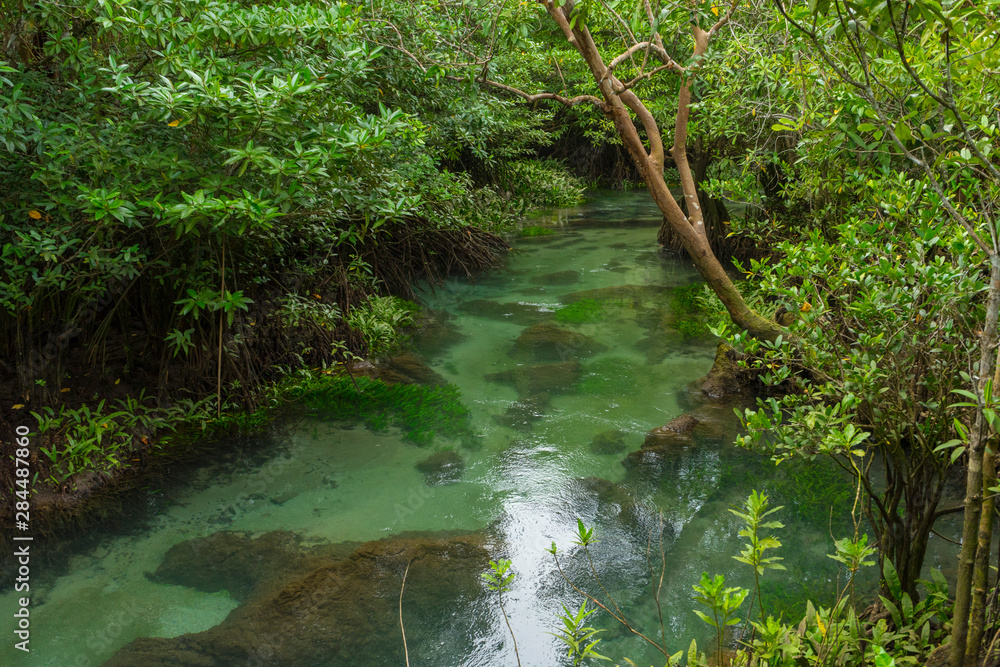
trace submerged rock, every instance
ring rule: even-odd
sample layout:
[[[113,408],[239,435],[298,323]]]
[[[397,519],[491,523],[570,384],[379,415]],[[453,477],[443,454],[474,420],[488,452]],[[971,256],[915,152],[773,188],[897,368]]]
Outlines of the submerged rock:
[[[422,664],[433,664],[434,638],[441,632],[441,611],[481,594],[480,575],[490,559],[484,534],[442,534],[411,534],[362,544],[341,555],[313,559],[308,570],[283,579],[235,610],[220,624],[208,630],[172,638],[139,638],[124,647],[105,663],[106,667],[185,667],[253,665],[363,665],[404,663],[403,644],[399,637],[399,599],[404,570],[409,566],[402,605],[410,656]],[[186,582],[194,575],[203,586],[242,585],[242,581],[231,581],[241,566],[237,562],[221,568],[214,561],[217,549],[196,549],[194,544],[225,543],[232,538],[211,536],[173,547],[196,555],[188,560]],[[299,562],[301,541],[287,533],[269,533],[250,541],[285,545],[273,558],[269,571],[281,571]],[[462,629],[456,626],[452,632],[462,637]],[[209,583],[214,577],[221,577],[221,583]],[[213,578],[199,573],[213,571]]]
[[[457,307],[459,311],[470,315],[510,322],[526,326],[540,322],[551,317],[551,313],[541,310],[535,305],[512,302],[503,303],[485,299],[466,301]]]
[[[630,473],[636,473],[643,475],[659,476],[668,472],[668,466],[672,466],[681,449],[662,446],[646,447],[628,453],[621,463]]]
[[[596,434],[591,443],[590,449],[595,453],[600,454],[615,454],[625,450],[627,446],[625,442],[625,432],[618,430],[609,430]]]
[[[419,384],[429,386],[442,386],[448,384],[445,379],[421,360],[411,353],[406,353],[389,359],[379,366],[379,378],[387,382],[407,384]]]
[[[656,447],[668,446],[674,444],[691,444],[693,434],[700,421],[695,417],[689,414],[685,414],[674,419],[663,426],[651,430],[645,437],[642,448],[646,449]]]
[[[291,500],[300,495],[301,491],[299,490],[288,490],[270,497],[270,502],[276,505],[281,505],[290,500]]]
[[[573,303],[582,299],[591,299],[600,301],[607,300],[613,300],[635,307],[640,307],[644,302],[665,294],[669,288],[664,287],[641,285],[622,285],[586,290],[572,293],[562,298],[564,303]]]
[[[617,520],[634,530],[642,523],[645,510],[641,504],[631,492],[624,486],[599,477],[588,477],[577,480],[584,491],[595,496],[598,504],[598,510],[610,514]]]
[[[563,361],[572,357],[585,357],[604,351],[607,347],[585,335],[548,323],[540,323],[525,329],[515,342],[511,355],[535,361]]]
[[[510,384],[515,387],[520,397],[528,397],[546,393],[568,392],[573,390],[580,378],[581,366],[578,361],[566,361],[564,362],[519,366],[513,369],[487,375],[486,381]]]
[[[461,332],[450,314],[445,311],[427,309],[421,312],[415,323],[416,327],[411,336],[411,343],[413,347],[427,357],[436,357],[442,354],[450,347],[467,339],[467,337]]]
[[[503,415],[494,415],[494,419],[498,424],[522,431],[530,431],[534,422],[543,417],[546,410],[551,404],[551,396],[547,391],[526,397],[511,404]]]
[[[148,579],[156,583],[179,585],[210,593],[227,590],[234,599],[245,601],[278,582],[288,580],[307,571],[321,562],[337,556],[344,557],[358,545],[329,545],[323,550],[304,547],[299,536],[291,532],[275,531],[255,537],[245,532],[220,531],[207,536],[186,541],[169,548],[156,572],[147,574]]]
[[[580,278],[580,272],[571,270],[556,272],[535,277],[531,279],[531,283],[542,285],[566,285],[578,282]]]
[[[415,464],[415,468],[425,475],[425,481],[430,486],[441,485],[456,481],[460,478],[464,470],[464,461],[454,450],[441,450]]]

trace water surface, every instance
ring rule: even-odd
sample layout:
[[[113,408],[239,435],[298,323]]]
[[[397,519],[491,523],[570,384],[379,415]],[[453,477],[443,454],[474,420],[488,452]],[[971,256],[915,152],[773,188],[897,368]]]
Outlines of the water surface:
[[[459,390],[471,417],[472,437],[417,446],[392,429],[377,432],[329,420],[319,409],[275,425],[266,434],[225,444],[217,461],[179,468],[175,479],[145,493],[136,516],[62,545],[68,556],[33,579],[32,653],[25,657],[6,642],[0,652],[2,664],[67,666],[99,665],[137,637],[176,637],[216,627],[241,604],[229,590],[207,592],[150,579],[172,546],[220,531],[293,531],[314,544],[371,541],[411,531],[485,531],[495,555],[510,558],[517,576],[504,604],[525,666],[562,665],[564,651],[552,635],[562,603],[577,608],[581,597],[562,581],[546,548],[557,542],[567,574],[581,587],[605,599],[585,560],[572,545],[578,517],[595,528],[600,541],[591,552],[604,586],[637,627],[657,638],[662,634],[671,651],[686,649],[693,637],[703,646],[713,636],[692,612],[691,588],[703,571],[725,574],[733,585],[750,585],[751,575],[731,557],[741,549],[737,520],[729,511],[753,488],[765,489],[783,509],[786,573],[765,577],[765,600],[773,609],[793,612],[804,598],[827,599],[837,584],[837,571],[825,554],[832,550],[831,530],[841,537],[848,524],[842,511],[831,513],[830,504],[852,497],[850,489],[836,473],[822,465],[778,468],[730,445],[736,426],[731,406],[707,410],[688,387],[710,369],[715,345],[708,335],[690,341],[671,328],[672,289],[700,280],[688,262],[660,255],[654,241],[660,217],[644,193],[604,195],[589,204],[539,217],[555,234],[519,241],[504,268],[471,279],[451,279],[425,294],[426,304],[454,336],[418,343],[414,353]],[[438,608],[432,600],[406,600],[421,616],[412,619],[413,665],[514,665],[513,645],[491,592],[483,590]],[[653,472],[628,472],[622,460],[642,444],[645,433],[696,407],[715,421],[710,437],[703,434]],[[330,636],[366,637],[354,665],[400,664],[402,636],[364,625],[331,624]],[[601,653],[661,665],[665,660],[605,617],[593,616],[595,625],[605,629]],[[464,469],[457,480],[431,484],[415,464],[449,447],[463,459]],[[575,332],[569,343],[535,353],[517,351],[517,339],[539,323]],[[567,377],[540,379],[527,368],[538,363],[566,364]],[[371,584],[388,597],[398,596],[398,572]],[[600,433],[625,447],[609,454],[591,444]],[[16,599],[8,593],[0,601],[0,614],[9,619]],[[658,612],[653,592],[664,571]]]

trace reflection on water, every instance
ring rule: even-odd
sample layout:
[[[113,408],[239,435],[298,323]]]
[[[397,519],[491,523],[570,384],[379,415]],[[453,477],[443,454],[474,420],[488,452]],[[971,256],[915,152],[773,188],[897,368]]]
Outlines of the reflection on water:
[[[767,573],[764,601],[788,613],[805,595],[823,600],[836,586],[829,531],[846,534],[845,516],[830,513],[830,503],[850,496],[850,490],[834,472],[820,465],[776,468],[730,446],[735,425],[730,406],[701,406],[686,387],[709,370],[715,348],[710,340],[690,342],[672,329],[671,289],[698,280],[688,263],[658,255],[654,242],[659,215],[643,194],[605,196],[579,209],[558,211],[542,221],[559,229],[554,235],[521,240],[505,268],[472,280],[450,280],[425,295],[433,316],[400,372],[411,373],[423,363],[461,391],[475,436],[416,446],[391,429],[376,432],[326,419],[321,408],[285,425],[219,461],[188,471],[162,489],[150,490],[153,516],[67,544],[71,558],[33,581],[32,652],[29,657],[3,646],[0,661],[17,665],[177,664],[400,665],[404,656],[397,609],[404,571],[407,576],[402,612],[415,665],[513,665],[513,647],[495,601],[477,578],[491,556],[511,558],[517,577],[504,603],[525,667],[561,664],[563,650],[552,635],[560,605],[579,606],[578,596],[560,578],[547,548],[556,541],[567,576],[597,593],[588,564],[571,546],[578,517],[596,528],[600,541],[592,550],[594,565],[619,606],[651,637],[662,633],[653,592],[663,553],[662,634],[673,652],[711,637],[692,612],[691,587],[704,571],[723,574],[735,585],[751,582],[745,567],[731,558],[740,549],[736,519],[727,511],[758,487],[783,504],[785,573]],[[705,423],[689,438],[649,464],[636,455],[647,432],[696,407]],[[604,629],[601,653],[646,664],[664,659],[616,625],[594,615],[595,625]],[[0,613],[9,618],[16,600],[9,594],[0,599]]]

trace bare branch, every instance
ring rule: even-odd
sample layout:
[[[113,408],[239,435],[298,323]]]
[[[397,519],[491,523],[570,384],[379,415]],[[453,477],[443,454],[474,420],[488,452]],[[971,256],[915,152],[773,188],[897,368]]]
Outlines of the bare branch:
[[[725,14],[707,31],[709,38],[715,35],[717,31],[729,23],[738,5],[738,0],[731,0],[731,4]]]
[[[640,42],[630,47],[624,52],[612,60],[607,66],[607,75],[609,75],[623,62],[629,58],[638,51],[646,49],[657,55],[666,67],[679,74],[684,72],[685,68],[680,65],[670,57],[662,47],[650,42]]]
[[[560,103],[568,107],[572,107],[585,102],[592,103],[603,111],[607,111],[607,106],[604,101],[592,95],[581,95],[570,98],[554,93],[547,92],[531,94],[511,86],[487,79],[482,79],[481,82],[492,87],[506,91],[525,99],[527,102],[532,103],[544,100],[552,100]],[[467,79],[450,76],[446,78],[457,81],[467,81]]]

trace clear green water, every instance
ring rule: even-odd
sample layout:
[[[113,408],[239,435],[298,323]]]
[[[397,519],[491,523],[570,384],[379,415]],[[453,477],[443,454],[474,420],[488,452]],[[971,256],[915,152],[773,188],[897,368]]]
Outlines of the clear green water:
[[[60,546],[62,554],[34,572],[31,655],[14,651],[6,640],[0,650],[3,665],[98,665],[138,637],[171,637],[205,630],[222,622],[239,604],[225,591],[210,593],[149,580],[171,545],[219,531],[296,531],[315,543],[376,540],[406,531],[491,530],[496,554],[511,558],[517,577],[506,607],[524,665],[562,665],[562,648],[550,634],[561,603],[578,606],[578,596],[560,581],[546,548],[555,540],[565,553],[567,572],[583,589],[599,592],[585,567],[569,554],[577,518],[595,526],[601,541],[594,549],[595,564],[610,592],[637,626],[655,636],[660,630],[650,582],[659,577],[658,516],[662,511],[665,572],[661,601],[667,646],[685,650],[693,636],[704,646],[711,635],[692,612],[691,588],[703,571],[725,574],[734,584],[749,584],[749,573],[731,557],[739,551],[738,525],[728,510],[754,488],[764,489],[781,505],[787,572],[765,578],[765,602],[774,610],[793,614],[805,596],[821,601],[831,595],[838,574],[825,554],[832,550],[831,529],[839,536],[847,532],[843,508],[831,514],[830,504],[849,498],[850,490],[836,474],[822,466],[777,468],[730,445],[736,424],[730,407],[700,413],[716,420],[716,435],[682,451],[656,475],[629,475],[621,462],[627,452],[639,448],[646,432],[697,406],[685,387],[709,371],[714,351],[713,341],[650,344],[651,324],[669,313],[667,289],[636,290],[599,301],[577,322],[558,322],[555,313],[581,291],[625,285],[670,288],[698,279],[687,263],[658,255],[654,242],[659,216],[643,193],[602,196],[588,205],[542,217],[557,234],[519,241],[506,267],[473,280],[451,280],[426,295],[429,307],[449,314],[463,340],[422,355],[432,368],[460,388],[476,437],[472,443],[438,441],[421,449],[399,435],[328,422],[318,413],[277,425],[265,436],[223,444],[218,461],[177,467],[172,481],[145,494],[130,518]],[[552,322],[590,337],[606,349],[582,359],[579,380],[553,395],[530,427],[505,424],[502,417],[519,395],[514,385],[486,379],[527,362],[509,354],[517,337],[535,322]],[[514,665],[512,644],[491,596],[486,592],[421,618],[423,641],[413,665]],[[454,447],[466,463],[460,480],[430,487],[414,465],[441,447]],[[594,617],[605,629],[602,653],[646,664],[665,661],[615,625]],[[613,429],[622,432],[628,450],[614,454],[593,453],[590,444],[596,434]],[[355,665],[389,664],[374,651],[356,656]],[[0,616],[11,619],[16,596],[0,597]],[[585,478],[597,477],[612,483],[603,498]],[[556,351],[558,358],[573,361],[583,348],[571,346]],[[366,633],[367,627],[334,626],[329,633]],[[929,565],[947,564],[948,552],[931,551]],[[398,634],[370,638],[373,644],[402,642]],[[650,574],[646,548],[652,533],[654,578]],[[399,594],[394,578],[385,587],[387,597]]]

